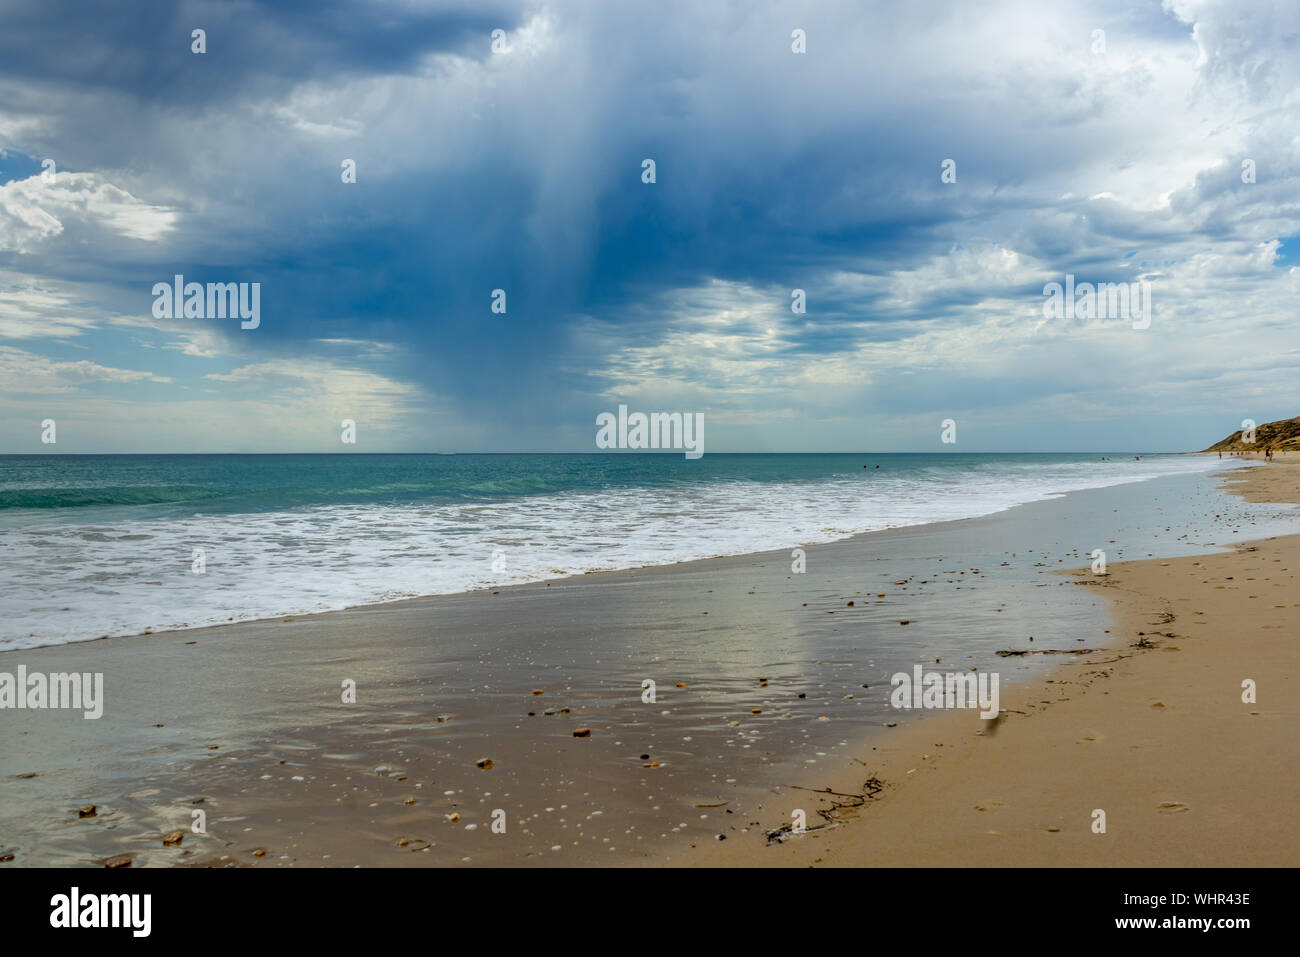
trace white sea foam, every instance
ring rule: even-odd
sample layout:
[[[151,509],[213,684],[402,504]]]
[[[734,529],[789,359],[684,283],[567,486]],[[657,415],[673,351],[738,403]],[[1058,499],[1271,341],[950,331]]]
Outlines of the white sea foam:
[[[877,529],[976,517],[1073,490],[1107,486],[1229,465],[1204,455],[1127,461],[1059,464],[996,462],[964,468],[948,464],[820,482],[762,483],[736,482],[533,496],[494,503],[429,506],[328,506],[276,512],[76,525],[60,522],[0,530],[0,650],[325,610],[579,574],[822,543]],[[191,554],[196,547],[205,550],[206,574],[191,573]]]

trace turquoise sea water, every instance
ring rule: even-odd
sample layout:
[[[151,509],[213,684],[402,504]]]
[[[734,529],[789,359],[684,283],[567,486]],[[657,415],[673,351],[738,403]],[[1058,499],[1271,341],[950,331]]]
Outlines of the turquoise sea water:
[[[430,455],[246,455],[0,456],[0,648],[16,648],[335,608],[611,569],[800,546],[877,529],[980,516],[1063,493],[1230,465],[1209,456],[1064,454],[861,454],[710,454],[692,462],[677,454]]]

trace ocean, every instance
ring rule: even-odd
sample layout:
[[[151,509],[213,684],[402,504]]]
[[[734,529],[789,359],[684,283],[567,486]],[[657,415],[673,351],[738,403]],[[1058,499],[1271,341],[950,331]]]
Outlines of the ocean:
[[[1220,468],[1236,463],[1208,456],[1105,454],[714,454],[690,462],[678,454],[595,454],[465,455],[0,455],[0,651],[313,612],[569,576],[824,543],[869,531],[981,516],[1069,492]]]

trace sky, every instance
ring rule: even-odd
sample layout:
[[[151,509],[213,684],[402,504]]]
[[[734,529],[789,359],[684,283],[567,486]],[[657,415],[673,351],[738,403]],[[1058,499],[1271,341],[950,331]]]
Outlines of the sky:
[[[8,0],[0,8],[0,452],[595,451],[596,416],[618,409],[703,414],[707,451],[1175,451],[1203,448],[1242,426],[1300,415],[1294,374],[1300,354],[1300,0],[1072,2],[517,2],[513,0],[305,0],[98,4]],[[1075,281],[1150,283],[1150,324],[1046,315],[1044,285]],[[157,318],[154,287],[182,274],[188,283],[260,283],[259,325],[228,318]],[[355,422],[355,445],[341,445],[343,419]],[[956,443],[941,444],[944,419],[954,420]],[[45,420],[56,422],[56,443],[42,443]]]

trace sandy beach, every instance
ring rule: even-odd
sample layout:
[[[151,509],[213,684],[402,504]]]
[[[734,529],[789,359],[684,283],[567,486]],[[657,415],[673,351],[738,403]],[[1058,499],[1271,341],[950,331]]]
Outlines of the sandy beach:
[[[11,865],[97,866],[124,856],[135,866],[407,866],[740,865],[747,866],[1292,864],[1297,842],[1280,815],[1298,775],[1287,756],[1294,737],[1291,579],[1300,537],[1270,537],[1232,553],[1196,554],[1294,524],[1282,502],[1297,502],[1297,469],[1281,464],[1235,472],[1226,495],[1213,475],[1184,476],[1074,493],[981,518],[873,533],[807,549],[808,573],[792,574],[789,551],[713,559],[296,617],[0,653],[0,670],[103,671],[106,691],[103,719],[64,712],[9,711],[10,739],[0,762],[0,849]],[[928,661],[1001,674],[1003,715],[994,723],[963,712],[896,711],[888,705],[889,675]],[[1108,576],[1065,573],[1087,563],[1090,541],[1113,550]],[[769,841],[798,807],[807,811],[809,832]],[[820,817],[827,787],[858,808]],[[1241,681],[1259,682],[1258,704],[1241,704]],[[1106,834],[1091,833],[1094,809],[1106,811]]]
[[[804,786],[870,796],[864,803],[851,797],[819,798],[812,792],[788,791],[785,803],[808,810],[810,831],[781,841],[741,842],[701,850],[696,863],[791,866],[1071,866],[1116,867],[1295,866],[1300,856],[1300,836],[1288,811],[1300,784],[1300,766],[1293,760],[1300,718],[1294,704],[1298,685],[1295,571],[1300,565],[1300,535],[1245,542],[1232,553],[1111,565],[1105,578],[1088,582],[1114,603],[1115,624],[1108,644],[1002,696],[1007,713],[991,727],[968,713],[947,713],[907,730],[859,757],[861,765]],[[1300,502],[1300,462],[1281,461],[1233,475],[1225,484],[1249,502]],[[1257,703],[1243,703],[1244,680],[1257,682]],[[1105,811],[1105,834],[1093,832],[1096,810]],[[877,791],[863,784],[874,777],[883,787]],[[764,826],[781,826],[774,815]]]

